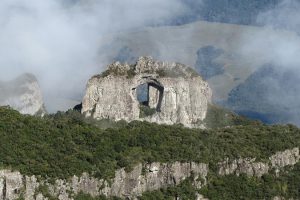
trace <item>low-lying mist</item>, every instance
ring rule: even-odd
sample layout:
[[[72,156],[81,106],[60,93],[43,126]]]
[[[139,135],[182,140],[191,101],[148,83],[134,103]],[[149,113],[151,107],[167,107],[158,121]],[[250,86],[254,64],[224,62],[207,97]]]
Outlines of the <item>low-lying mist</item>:
[[[262,25],[267,29],[274,30],[286,30],[286,34],[272,34],[272,31],[268,31],[260,32],[249,37],[245,37],[244,41],[241,45],[240,51],[250,60],[260,60],[264,65],[255,73],[245,82],[249,85],[242,85],[238,89],[242,94],[238,97],[233,97],[237,99],[245,95],[247,91],[247,102],[239,102],[241,103],[258,104],[254,107],[249,107],[248,112],[259,112],[269,116],[270,122],[280,122],[284,123],[288,122],[300,125],[300,33],[300,2],[293,0],[283,0],[274,8],[261,13],[257,17],[257,23]],[[242,88],[246,91],[241,92]],[[255,86],[249,86],[250,83]]]

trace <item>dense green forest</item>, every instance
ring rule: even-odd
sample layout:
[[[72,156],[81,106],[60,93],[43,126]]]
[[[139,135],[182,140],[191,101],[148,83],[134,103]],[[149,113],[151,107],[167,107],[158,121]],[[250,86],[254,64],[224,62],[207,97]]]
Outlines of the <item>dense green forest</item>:
[[[300,140],[299,129],[291,125],[281,126],[269,126],[256,122],[254,124],[206,130],[186,128],[180,125],[168,126],[135,121],[130,123],[121,122],[109,124],[113,128],[100,129],[106,124],[99,122],[97,128],[92,120],[85,119],[81,114],[75,111],[62,112],[42,118],[18,114],[17,111],[2,107],[0,111],[0,165],[4,167],[11,167],[19,170],[25,174],[32,174],[57,178],[66,178],[75,174],[79,175],[86,170],[98,177],[105,178],[113,177],[115,169],[124,167],[129,170],[139,162],[152,162],[156,161],[165,162],[181,161],[185,162],[192,161],[210,163],[216,163],[227,157],[231,158],[246,157],[256,157],[263,160],[278,151],[299,146]]]
[[[66,178],[88,172],[97,177],[106,179],[114,177],[114,170],[124,167],[128,171],[139,162],[148,163],[156,161],[163,162],[172,162],[176,161],[187,162],[191,161],[209,163],[212,172],[216,163],[227,157],[234,159],[241,157],[255,157],[259,160],[264,160],[276,152],[300,146],[300,132],[298,128],[292,125],[265,125],[259,122],[238,119],[234,120],[236,125],[232,126],[221,127],[222,123],[217,123],[218,128],[202,130],[185,128],[181,125],[168,126],[136,121],[129,123],[124,122],[96,121],[84,118],[78,111],[59,112],[42,118],[33,116],[23,115],[7,107],[0,107],[0,168],[11,168],[27,175],[38,175],[49,178]],[[211,182],[207,185],[208,190],[202,189],[204,193],[212,199],[218,199],[215,195],[234,191],[234,187],[229,187],[232,181],[237,182],[241,181],[241,186],[251,189],[258,187],[262,181],[268,181],[269,177],[259,180],[249,180],[242,177],[212,177]],[[182,195],[194,194],[187,181],[175,188],[165,189],[154,195],[160,195],[157,199],[182,191]],[[217,108],[211,107],[209,119],[211,126],[214,119],[221,120]],[[288,183],[293,175],[299,174],[299,165],[292,174],[282,181]],[[141,199],[151,199],[151,193],[147,193]],[[80,195],[78,199],[88,199],[85,195]]]

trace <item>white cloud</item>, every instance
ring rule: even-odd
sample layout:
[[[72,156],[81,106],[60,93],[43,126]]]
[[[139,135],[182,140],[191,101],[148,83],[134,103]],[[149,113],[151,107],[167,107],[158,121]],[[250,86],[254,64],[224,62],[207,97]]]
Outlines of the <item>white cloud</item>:
[[[58,95],[71,96],[75,93],[80,93],[84,89],[87,79],[93,74],[102,70],[101,62],[96,60],[100,40],[101,36],[115,32],[127,30],[151,24],[156,24],[181,14],[185,9],[179,0],[149,0],[145,1],[137,0],[85,0],[77,1],[73,5],[68,5],[61,0],[0,0],[0,61],[1,79],[8,79],[24,72],[30,72],[36,74],[42,87],[44,95],[50,99]]]

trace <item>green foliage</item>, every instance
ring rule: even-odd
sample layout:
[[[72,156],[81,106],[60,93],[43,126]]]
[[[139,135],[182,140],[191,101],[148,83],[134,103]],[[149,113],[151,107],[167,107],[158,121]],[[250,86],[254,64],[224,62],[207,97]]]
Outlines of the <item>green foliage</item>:
[[[111,73],[111,71],[107,70],[103,71],[100,75],[96,75],[95,77],[102,78],[109,76]]]
[[[95,126],[98,128],[102,129],[115,128],[123,128],[127,126],[127,122],[124,120],[116,121],[118,122],[107,119],[101,119],[99,120],[91,118],[92,117],[86,118],[84,117],[79,113],[78,112],[74,114],[77,115],[81,117],[82,118],[81,120],[88,124]],[[68,116],[70,113],[74,113],[74,111],[68,111]]]
[[[74,200],[121,200],[121,198],[113,197],[109,198],[105,197],[105,196],[93,197],[90,195],[88,194],[80,193],[74,197]]]
[[[171,68],[160,69],[155,72],[160,76],[158,77],[170,77],[175,78],[182,77],[186,78],[193,77],[198,77],[199,75],[195,70],[189,67],[185,67],[178,64],[177,63],[175,67],[170,69]]]
[[[56,200],[58,199],[54,197],[50,194],[49,189],[50,188],[46,185],[39,185],[39,186],[35,192],[35,196],[40,193],[45,197],[49,199],[50,200]]]
[[[179,64],[176,64],[175,66],[171,68],[161,69],[156,70],[154,69],[149,69],[144,71],[144,73],[157,74],[161,77],[171,77],[175,78],[182,77],[186,78],[193,77],[198,77],[199,75],[195,70],[189,67],[186,67]],[[130,79],[131,78],[133,78],[136,74],[136,64],[131,64],[127,70],[126,70],[122,67],[111,66],[100,74],[93,77],[102,78],[106,77],[110,75],[115,76],[125,76]]]
[[[156,73],[160,76],[158,77],[167,77],[167,74],[165,70],[164,69],[160,69],[156,71],[158,72]]]
[[[249,178],[245,175],[235,176],[237,175],[230,175],[228,176],[215,178],[211,180],[210,181],[208,186],[201,190],[201,193],[205,196],[210,198],[211,199],[229,199],[265,199],[268,195],[261,192],[260,183],[258,179],[253,177]]]
[[[101,78],[102,78],[106,77],[110,75],[117,76],[126,76],[128,78],[133,78],[136,74],[135,69],[135,65],[130,65],[130,66],[129,70],[125,71],[124,69],[117,67],[111,67],[101,73],[100,75],[96,75],[96,77]]]
[[[222,176],[216,175],[216,173],[210,173],[208,176],[208,185],[199,190],[195,189],[192,183],[191,178],[184,181],[177,186],[165,188],[155,191],[144,193],[140,200],[156,200],[173,199],[177,198],[189,200],[190,199],[195,199],[195,194],[198,193],[212,200],[219,199],[225,200],[256,199],[265,199],[267,200],[272,199],[276,196],[284,197],[286,199],[300,199],[300,163],[299,163],[293,167],[288,167],[284,169],[280,176],[276,176],[274,172],[263,176],[261,178],[253,177],[248,177],[243,174],[239,176],[234,175]]]
[[[129,123],[122,122],[122,125],[111,128],[103,129],[96,126],[77,112],[71,111],[65,113],[61,112],[42,118],[24,115],[8,108],[0,107],[0,167],[13,169],[27,175],[37,175],[50,178],[68,178],[74,175],[80,176],[83,172],[87,172],[97,177],[108,179],[114,177],[115,170],[123,167],[129,170],[138,163],[159,162],[173,162],[177,161],[186,162],[193,161],[213,164],[223,160],[227,157],[233,159],[241,157],[254,157],[264,160],[276,152],[300,146],[300,130],[292,125],[280,126],[269,126],[258,123],[254,125],[234,126],[227,128],[223,128],[207,130],[185,128],[180,125],[168,126],[136,121]]]
[[[140,112],[139,116],[140,118],[144,118],[150,116],[151,116],[156,113],[156,109],[155,108],[151,108],[148,106],[140,105],[139,108],[140,108]]]
[[[242,125],[246,125],[253,124],[251,125],[259,124],[260,122],[247,119],[247,118],[240,116],[228,110],[214,105],[208,104],[208,108],[207,115],[204,121],[205,126],[208,128],[219,128],[229,126]]]
[[[45,196],[47,196],[49,193],[49,189],[47,185],[40,185],[36,191],[36,193],[40,193],[44,195]]]
[[[160,189],[160,190],[149,192],[145,192],[142,196],[142,197],[137,198],[140,200],[172,200],[175,198],[179,198],[183,200],[187,200],[196,199],[196,193],[197,191],[192,184],[192,180],[188,179],[184,181],[177,186],[165,188]]]
[[[16,199],[17,200],[25,200],[24,196],[23,195],[19,195],[21,196]]]
[[[295,168],[287,168],[278,177],[273,173],[265,175],[261,178],[252,177],[248,177],[245,175],[237,176],[235,175],[223,176],[210,175],[208,185],[201,189],[201,194],[202,194],[210,199],[222,199],[226,200],[241,199],[273,199],[273,197],[278,196],[284,197],[286,199],[299,199],[300,195],[300,163],[299,163],[293,167]]]
[[[136,74],[135,70],[135,66],[131,65],[129,70],[127,72],[127,78],[133,78]]]

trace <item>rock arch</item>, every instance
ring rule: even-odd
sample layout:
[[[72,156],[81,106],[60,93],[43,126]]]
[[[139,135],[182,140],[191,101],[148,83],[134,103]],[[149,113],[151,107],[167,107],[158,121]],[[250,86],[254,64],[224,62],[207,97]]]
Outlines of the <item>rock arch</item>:
[[[133,89],[136,89],[136,94],[138,102],[143,105],[149,107],[150,95],[150,87],[152,87],[156,89],[159,93],[158,102],[157,100],[156,108],[155,108],[157,112],[160,112],[164,93],[164,87],[160,82],[153,78],[149,77],[144,77],[142,81],[140,81],[140,84],[135,88]]]

